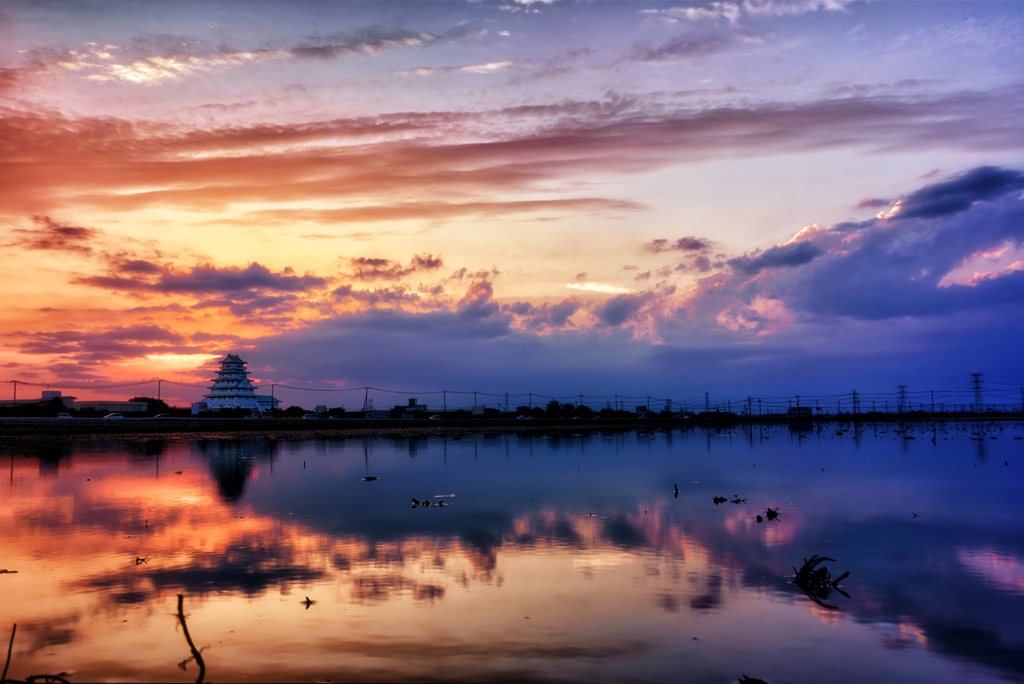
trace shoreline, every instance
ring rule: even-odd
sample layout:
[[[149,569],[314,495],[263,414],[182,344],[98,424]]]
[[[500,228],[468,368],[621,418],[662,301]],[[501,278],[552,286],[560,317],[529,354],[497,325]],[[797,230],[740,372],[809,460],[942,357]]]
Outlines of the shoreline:
[[[842,424],[850,427],[900,423],[910,425],[930,424],[1000,422],[1024,422],[1023,414],[983,414],[923,415],[894,414],[827,416],[795,419],[782,416],[747,418],[653,420],[649,419],[576,421],[537,419],[526,424],[512,420],[478,420],[430,424],[425,420],[352,420],[340,424],[336,421],[319,421],[315,426],[306,421],[275,421],[273,426],[260,421],[206,419],[206,423],[185,419],[170,426],[166,421],[139,419],[103,424],[103,421],[64,420],[57,424],[58,419],[0,419],[0,442],[38,437],[71,439],[136,438],[234,439],[255,438],[291,440],[384,437],[395,438],[511,434],[534,435],[574,435],[589,433],[637,431],[658,432],[688,428],[721,429],[786,426],[795,431],[813,431],[825,425]]]

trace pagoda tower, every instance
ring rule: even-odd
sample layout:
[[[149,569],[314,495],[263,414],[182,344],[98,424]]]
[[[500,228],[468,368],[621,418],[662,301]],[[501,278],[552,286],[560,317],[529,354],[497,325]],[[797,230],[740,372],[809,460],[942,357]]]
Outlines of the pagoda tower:
[[[203,398],[207,410],[218,410],[226,408],[239,408],[257,411],[261,410],[260,403],[255,392],[255,387],[248,378],[249,373],[246,369],[246,363],[237,355],[230,353],[221,362],[221,367],[209,393]]]

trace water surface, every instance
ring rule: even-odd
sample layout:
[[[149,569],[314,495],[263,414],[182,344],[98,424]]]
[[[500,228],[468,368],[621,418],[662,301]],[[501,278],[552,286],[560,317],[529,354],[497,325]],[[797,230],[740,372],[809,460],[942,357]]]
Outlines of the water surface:
[[[182,593],[190,633],[202,651],[208,680],[544,680],[735,682],[743,674],[773,682],[986,682],[1024,679],[1024,441],[1020,423],[952,423],[936,425],[819,426],[805,431],[776,428],[641,433],[300,440],[265,439],[11,440],[0,443],[0,460],[11,472],[0,492],[0,568],[18,571],[0,575],[0,642],[18,624],[9,677],[66,672],[70,681],[195,681],[199,673],[176,619],[177,595]],[[833,577],[850,574],[818,604],[793,583],[794,569],[817,553]],[[446,505],[412,506],[413,499]]]

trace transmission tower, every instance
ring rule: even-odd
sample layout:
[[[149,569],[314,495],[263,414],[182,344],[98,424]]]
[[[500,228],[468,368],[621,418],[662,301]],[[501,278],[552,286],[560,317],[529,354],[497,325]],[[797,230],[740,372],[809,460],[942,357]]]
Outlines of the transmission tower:
[[[853,412],[857,415],[860,411],[860,402],[859,393],[856,389],[852,391],[852,396]]]
[[[970,375],[972,379],[972,387],[974,394],[975,411],[980,413],[983,409],[982,396],[982,391],[983,373],[971,373]]]
[[[903,413],[906,409],[907,392],[906,391],[907,385],[898,385],[899,392],[898,403],[898,413]]]

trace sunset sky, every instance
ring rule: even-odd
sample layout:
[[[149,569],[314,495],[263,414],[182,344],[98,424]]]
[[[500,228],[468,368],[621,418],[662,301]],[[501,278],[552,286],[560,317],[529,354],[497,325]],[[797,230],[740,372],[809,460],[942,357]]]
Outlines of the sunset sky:
[[[816,393],[950,388],[975,371],[1008,384],[1024,380],[1024,4],[1017,2],[848,2],[844,0],[757,0],[700,3],[544,0],[400,2],[3,2],[0,15],[0,379],[82,386],[159,378],[198,383],[211,377],[211,364],[230,351],[241,355],[260,382],[324,388],[362,387],[675,396]],[[203,391],[164,386],[164,397],[182,403],[198,399]],[[76,397],[119,398],[125,391],[79,389]]]

